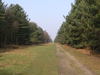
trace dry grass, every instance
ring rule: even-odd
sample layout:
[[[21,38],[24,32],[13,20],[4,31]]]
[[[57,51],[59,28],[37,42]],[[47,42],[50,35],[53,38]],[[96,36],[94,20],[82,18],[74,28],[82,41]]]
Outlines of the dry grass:
[[[90,51],[86,49],[77,49],[64,45],[63,44],[64,49],[71,53],[73,55],[82,63],[86,66],[91,70],[97,74],[95,75],[100,75],[100,57],[97,57],[97,55],[90,55]]]

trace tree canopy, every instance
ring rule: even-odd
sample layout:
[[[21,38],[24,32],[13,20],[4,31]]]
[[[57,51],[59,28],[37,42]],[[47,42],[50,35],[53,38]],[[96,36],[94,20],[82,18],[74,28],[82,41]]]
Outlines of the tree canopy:
[[[0,0],[0,47],[3,47],[10,44],[16,44],[21,45],[33,43],[35,44],[38,43],[44,43],[51,42],[50,35],[49,37],[48,33],[45,33],[45,31],[35,23],[34,22],[30,22],[30,21],[27,14],[26,13],[22,7],[18,4],[11,4],[9,7],[2,2],[2,0]]]
[[[92,49],[93,50],[100,51],[100,35],[99,37],[100,33],[100,8],[99,10],[100,5],[100,1],[98,0],[75,0],[75,4],[72,5],[72,9],[69,14],[69,15],[65,17],[65,23],[64,21],[60,29],[59,30],[58,34],[55,40],[56,42],[60,42],[60,43],[69,45],[76,48],[86,48],[88,47]]]

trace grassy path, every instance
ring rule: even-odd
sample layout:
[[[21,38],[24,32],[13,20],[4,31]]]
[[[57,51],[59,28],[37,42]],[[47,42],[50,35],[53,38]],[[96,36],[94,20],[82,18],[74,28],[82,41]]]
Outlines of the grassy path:
[[[66,53],[67,52],[68,52],[72,55],[81,63],[87,67],[89,67],[87,68],[96,74],[94,75],[100,75],[100,57],[99,57],[95,55],[90,55],[86,53],[86,52],[87,51],[83,49],[79,50],[81,49],[77,49],[64,45],[62,46]],[[85,51],[85,52],[84,52],[84,51]]]
[[[93,57],[93,58],[89,56],[83,55],[85,54],[80,53],[75,50],[72,49],[74,48],[67,47],[63,47],[59,45],[51,44],[46,44],[44,45],[36,46],[32,46],[21,48],[20,48],[13,50],[8,51],[1,53],[0,54],[0,75],[94,75],[92,71],[91,73],[91,70],[95,72],[96,73],[98,73],[95,75],[100,75],[100,64],[99,60],[98,60]],[[82,65],[84,64],[85,66]],[[81,61],[83,62],[80,62]]]
[[[59,75],[70,75],[68,74],[73,75],[95,75],[88,69],[86,68],[88,67],[86,67],[82,64],[72,55],[67,51],[66,51],[59,45],[57,45],[57,55],[59,58]]]
[[[0,53],[0,75],[58,75],[57,68],[57,63],[56,58],[57,60],[55,53],[56,52],[55,49],[56,51],[55,45],[51,44],[47,45],[45,45],[29,47],[24,49],[20,49],[13,51],[2,53]]]

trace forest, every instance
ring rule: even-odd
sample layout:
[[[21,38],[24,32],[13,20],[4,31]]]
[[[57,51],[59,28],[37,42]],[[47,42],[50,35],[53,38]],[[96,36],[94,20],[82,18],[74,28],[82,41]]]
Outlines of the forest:
[[[12,0],[0,0],[0,75],[100,75],[100,0],[42,0]],[[67,13],[69,14],[67,16],[62,16],[64,12],[64,10],[66,15]],[[59,26],[61,26],[57,32],[58,32],[56,35],[56,31]],[[51,37],[49,36],[48,32],[50,33]],[[55,38],[54,42],[51,40]],[[34,17],[34,21],[30,21],[33,19]],[[72,1],[74,3],[71,5]],[[71,10],[69,6],[73,7],[71,8]],[[70,12],[68,13],[68,10],[70,10]],[[68,8],[64,8],[64,6],[66,7]],[[39,22],[38,24],[35,22]]]
[[[8,6],[0,0],[0,47],[6,47],[8,45],[22,45],[35,44],[44,43],[51,42],[51,39],[47,32],[45,31],[34,22],[31,22],[23,8],[18,4],[12,4],[9,6]]]
[[[65,44],[71,46],[75,48],[87,48],[94,52],[100,52],[100,0],[75,0],[75,2],[76,3],[72,4],[72,8],[70,12],[69,11],[69,15],[65,16],[64,15],[65,20],[62,25],[58,32],[58,33],[56,37],[55,42],[60,42],[58,43]]]

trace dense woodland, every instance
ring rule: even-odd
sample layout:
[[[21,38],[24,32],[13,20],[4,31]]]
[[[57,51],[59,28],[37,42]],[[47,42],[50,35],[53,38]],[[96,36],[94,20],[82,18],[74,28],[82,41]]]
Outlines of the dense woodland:
[[[30,21],[26,13],[22,7],[20,5],[16,4],[11,4],[9,7],[2,2],[2,0],[0,0],[0,47],[4,47],[8,45],[13,45],[13,44],[17,45],[15,44],[20,45],[31,44],[46,43],[51,41],[50,37],[46,31],[45,31],[41,28],[35,23],[34,22],[30,22]]]
[[[68,16],[64,17],[65,19],[65,20],[62,25],[60,29],[59,30],[58,34],[55,40],[55,41],[60,43],[69,45],[75,48],[88,48],[92,50],[93,51],[100,52],[100,0],[75,0],[75,2],[76,3],[72,4],[72,8]]]

